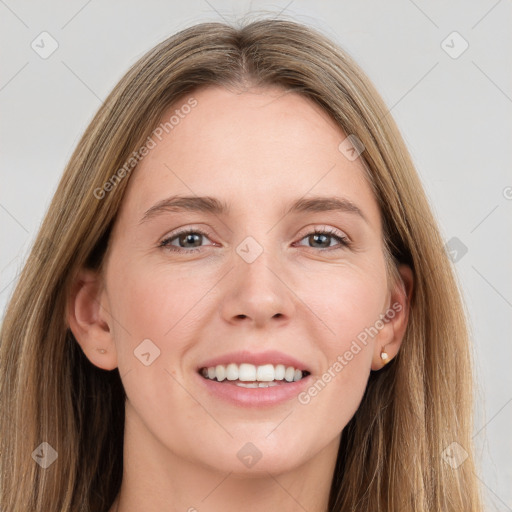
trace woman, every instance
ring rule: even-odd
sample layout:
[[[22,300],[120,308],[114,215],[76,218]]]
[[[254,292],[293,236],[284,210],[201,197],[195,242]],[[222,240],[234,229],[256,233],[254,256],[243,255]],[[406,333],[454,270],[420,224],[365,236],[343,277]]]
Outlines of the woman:
[[[259,510],[358,511],[481,511],[471,447],[471,374],[468,336],[462,303],[435,219],[403,141],[381,98],[356,64],[329,40],[307,27],[287,20],[262,20],[237,29],[218,23],[199,24],[174,35],[151,50],[128,71],[101,107],[73,153],[6,312],[1,338],[1,508],[6,512],[22,510],[48,511]]]

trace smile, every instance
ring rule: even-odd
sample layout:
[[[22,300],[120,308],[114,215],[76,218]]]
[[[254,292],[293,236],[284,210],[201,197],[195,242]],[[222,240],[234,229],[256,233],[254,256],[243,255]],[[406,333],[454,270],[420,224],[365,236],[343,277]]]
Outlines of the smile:
[[[260,387],[270,387],[291,382],[296,382],[309,375],[309,372],[298,369],[292,366],[266,364],[258,366],[247,363],[238,364],[234,363],[201,368],[200,373],[205,379],[215,380],[219,382],[228,381],[241,387],[255,388]]]

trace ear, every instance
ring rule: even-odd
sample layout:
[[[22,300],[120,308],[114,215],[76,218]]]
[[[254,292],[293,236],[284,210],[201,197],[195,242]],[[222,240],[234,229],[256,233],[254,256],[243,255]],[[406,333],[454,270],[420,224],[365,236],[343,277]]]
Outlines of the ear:
[[[384,326],[379,331],[375,338],[374,351],[371,368],[373,370],[379,370],[388,362],[392,360],[398,352],[406,329],[408,320],[413,287],[413,273],[411,269],[408,265],[402,264],[397,267],[400,278],[391,292],[388,306],[383,314],[382,322]],[[384,352],[388,357],[384,360],[380,355]]]
[[[112,335],[112,319],[109,313],[108,297],[103,285],[103,279],[99,273],[89,270],[83,269],[79,273],[72,286],[67,306],[67,320],[70,328],[75,338],[81,347],[84,353],[91,363],[100,368],[107,370],[111,370],[117,367],[117,356]]]

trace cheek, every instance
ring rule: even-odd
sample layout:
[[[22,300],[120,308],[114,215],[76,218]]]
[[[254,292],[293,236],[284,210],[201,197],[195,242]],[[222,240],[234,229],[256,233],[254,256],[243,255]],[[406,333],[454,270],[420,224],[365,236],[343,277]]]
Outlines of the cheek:
[[[207,280],[192,276],[192,272],[172,272],[162,267],[145,268],[139,267],[126,268],[112,276],[109,282],[109,297],[112,310],[114,336],[118,358],[118,367],[126,394],[133,407],[155,432],[164,421],[167,435],[178,434],[181,425],[194,426],[194,411],[197,405],[183,386],[183,356],[188,349],[193,332],[204,320],[204,298],[211,286]],[[181,411],[180,422],[169,422],[175,415],[177,409]]]
[[[364,338],[364,331],[372,326],[381,318],[382,308],[386,297],[387,287],[384,272],[379,269],[372,270],[347,266],[343,268],[336,269],[328,274],[316,274],[314,280],[315,286],[311,286],[311,281],[307,280],[308,286],[304,286],[298,294],[311,311],[313,311],[324,326],[323,336],[315,336],[319,340],[323,340],[330,355],[337,355],[348,349],[352,341],[358,337]]]
[[[315,418],[329,418],[329,428],[334,432],[340,432],[356,412],[365,390],[370,373],[374,345],[373,338],[375,331],[371,330],[379,319],[387,292],[384,269],[371,270],[346,266],[330,273],[329,276],[316,275],[314,287],[304,288],[300,296],[321,321],[314,324],[312,338],[316,341],[317,349],[324,354],[322,371],[315,376],[311,385],[298,399]]]
[[[109,297],[113,323],[113,334],[116,346],[120,376],[130,375],[130,381],[138,382],[138,387],[133,392],[140,394],[153,389],[166,389],[168,394],[168,381],[172,379],[171,374],[184,375],[190,370],[186,368],[187,354],[191,347],[191,340],[199,339],[204,326],[208,326],[214,320],[209,316],[215,309],[211,303],[213,295],[209,293],[218,278],[214,272],[202,272],[192,266],[171,271],[164,265],[135,265],[131,268],[125,267],[122,272],[111,274],[109,284]],[[129,382],[126,382],[127,390],[129,395]],[[162,397],[167,401],[169,396]]]
[[[175,333],[198,321],[197,316],[201,310],[201,302],[211,286],[208,280],[192,272],[179,270],[171,272],[164,267],[150,268],[141,267],[126,269],[112,280],[110,284],[112,313],[117,334],[123,339],[128,331],[133,342],[138,339],[153,338],[163,343],[168,343]],[[125,329],[118,329],[120,323]]]
[[[318,422],[322,423],[325,434],[330,438],[341,433],[358,409],[366,388],[370,371],[370,367],[368,355],[370,348],[363,348],[358,354],[354,354],[350,361],[346,360],[342,354],[340,360],[334,360],[321,375],[315,376],[310,386],[298,396],[298,400],[307,412],[307,418],[316,418]]]

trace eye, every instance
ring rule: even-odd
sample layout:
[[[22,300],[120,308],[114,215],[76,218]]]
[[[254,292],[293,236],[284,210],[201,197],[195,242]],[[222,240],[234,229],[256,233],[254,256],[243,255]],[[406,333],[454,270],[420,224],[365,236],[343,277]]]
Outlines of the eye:
[[[348,238],[340,234],[334,229],[318,229],[314,228],[316,229],[305,236],[300,240],[308,239],[308,242],[314,244],[321,244],[320,249],[327,250],[337,250],[344,249],[350,247],[351,243]],[[334,247],[330,246],[330,242],[337,241],[340,247]],[[314,248],[319,248],[317,247],[311,247]]]
[[[159,245],[159,247],[164,247],[169,250],[179,252],[197,252],[201,246],[202,237],[208,237],[209,234],[199,229],[188,229],[173,234],[173,235],[163,240]],[[175,241],[178,243],[173,243]]]
[[[202,246],[203,237],[208,237],[210,234],[196,228],[191,229],[183,230],[173,234],[162,241],[159,246],[175,252],[186,252],[190,253],[199,251]],[[338,250],[350,247],[351,243],[345,236],[343,236],[333,229],[316,229],[302,238],[301,241],[307,238],[309,243],[316,244],[320,244],[320,247],[310,247],[313,248],[319,248],[323,250]],[[339,247],[332,247],[330,243],[337,240]]]

